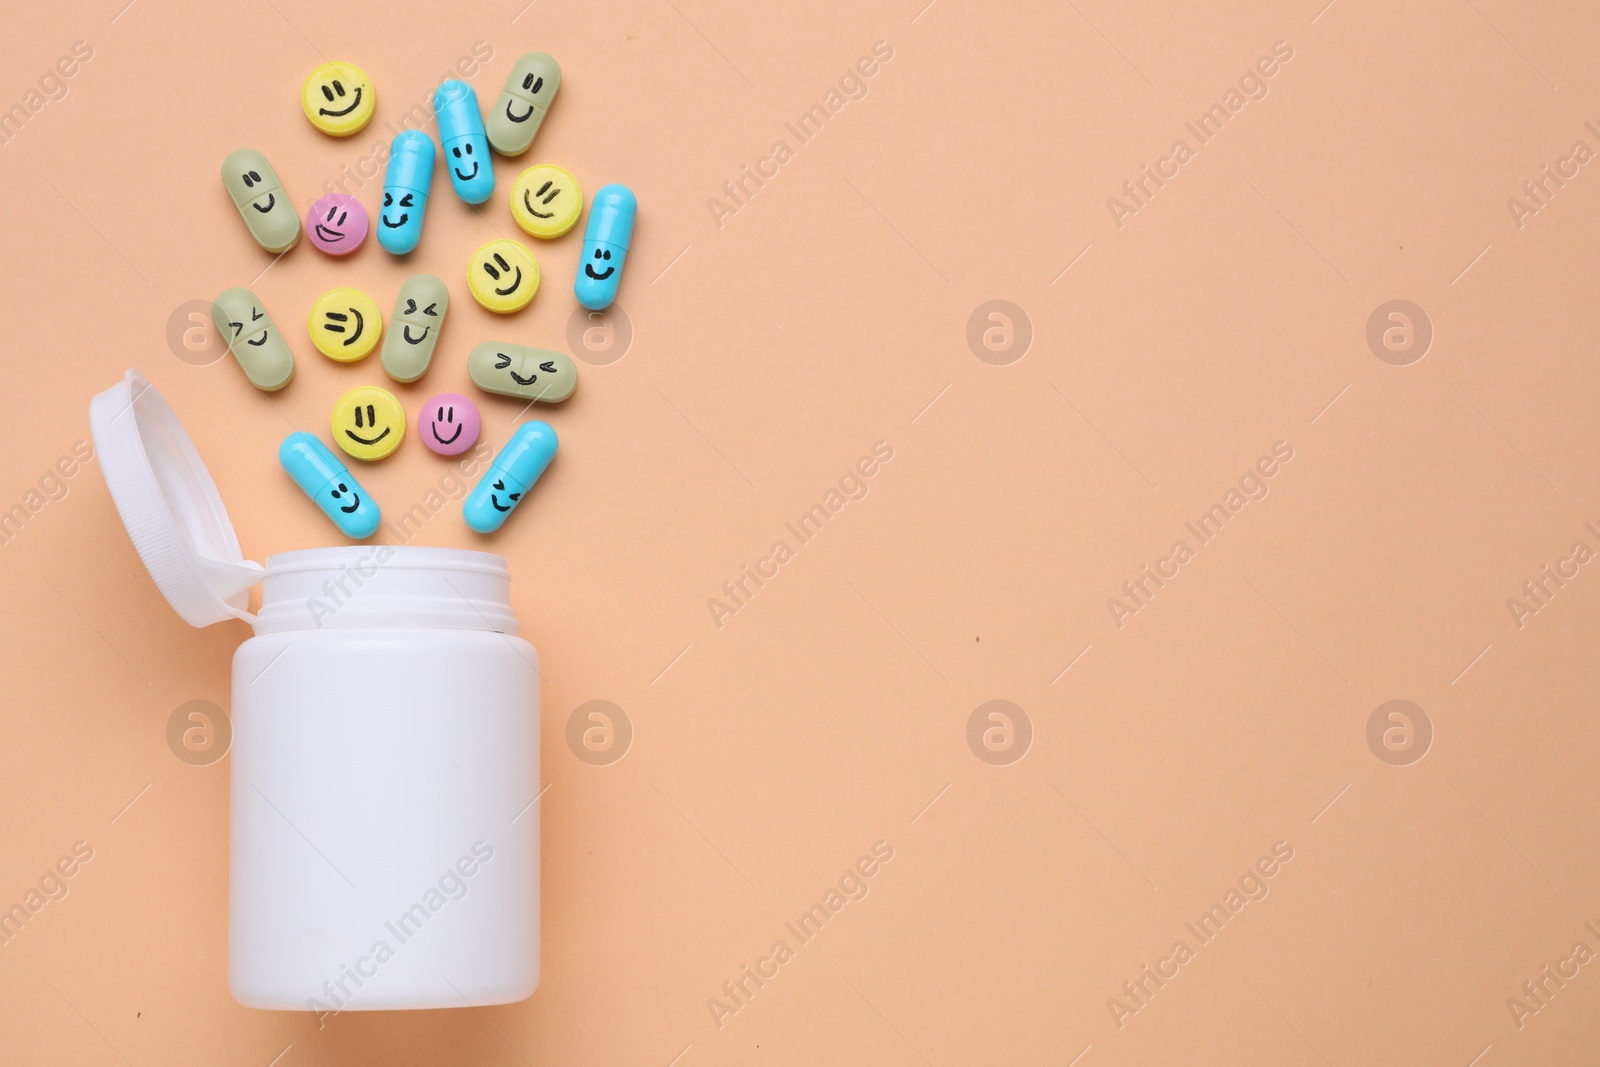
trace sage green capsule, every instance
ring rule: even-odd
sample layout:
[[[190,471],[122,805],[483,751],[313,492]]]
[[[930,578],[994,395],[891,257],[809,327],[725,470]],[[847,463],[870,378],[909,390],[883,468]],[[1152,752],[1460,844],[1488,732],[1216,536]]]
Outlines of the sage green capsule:
[[[552,103],[560,84],[560,68],[555,59],[546,53],[532,52],[522,55],[513,66],[502,91],[488,112],[485,123],[488,142],[497,153],[510,157],[521,155],[530,147]]]
[[[428,369],[449,304],[449,293],[444,281],[431,274],[424,273],[412,276],[401,286],[381,350],[383,368],[393,380],[406,383],[418,380]]]
[[[475,385],[487,392],[535,401],[559,402],[568,398],[577,386],[577,368],[572,359],[561,352],[497,342],[486,342],[474,347],[468,358],[468,374]]]
[[[297,243],[301,234],[300,216],[292,205],[275,172],[263,154],[253,149],[235,150],[225,158],[221,170],[222,180],[252,236],[263,249],[276,254],[285,253]]]
[[[293,378],[295,367],[293,354],[257,296],[246,288],[231,288],[218,295],[212,305],[213,323],[226,342],[236,361],[252,384],[262,391],[271,392],[284,388]]]

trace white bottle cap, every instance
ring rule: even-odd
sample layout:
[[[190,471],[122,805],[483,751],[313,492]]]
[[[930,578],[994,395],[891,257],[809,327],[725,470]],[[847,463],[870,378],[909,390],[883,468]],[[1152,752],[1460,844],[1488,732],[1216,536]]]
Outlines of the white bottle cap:
[[[215,483],[188,435],[169,405],[136,369],[129,369],[124,380],[90,400],[90,424],[98,458],[117,511],[152,579],[176,612],[188,623],[199,628],[231,618],[254,622],[248,610],[248,590],[262,579],[263,566],[245,559]]]

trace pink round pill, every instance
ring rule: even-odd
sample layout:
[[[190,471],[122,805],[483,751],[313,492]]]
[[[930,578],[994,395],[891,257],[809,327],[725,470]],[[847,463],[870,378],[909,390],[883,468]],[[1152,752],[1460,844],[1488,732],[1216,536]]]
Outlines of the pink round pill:
[[[355,251],[362,243],[367,235],[369,227],[368,215],[359,201],[347,194],[333,193],[319,198],[311,207],[306,217],[306,230],[311,243],[322,251],[331,255],[344,255]]]
[[[423,405],[418,417],[418,432],[426,447],[440,455],[455,455],[465,451],[476,443],[481,429],[481,418],[478,408],[470,399],[456,393],[441,393],[431,398]]]

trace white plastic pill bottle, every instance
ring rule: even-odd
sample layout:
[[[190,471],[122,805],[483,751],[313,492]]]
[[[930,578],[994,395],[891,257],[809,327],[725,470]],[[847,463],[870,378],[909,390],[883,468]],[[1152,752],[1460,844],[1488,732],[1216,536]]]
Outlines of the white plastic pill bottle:
[[[136,370],[91,401],[90,418],[96,449],[118,513],[159,590],[183,619],[196,627],[241,618],[255,629],[233,656],[229,898],[229,984],[238,1002],[256,1008],[320,1011],[450,1008],[515,1002],[531,995],[539,979],[539,701],[537,652],[519,633],[509,600],[510,572],[505,558],[485,552],[371,544],[284,552],[260,564],[245,560],[213,480],[171,408]],[[259,613],[247,612],[249,588],[263,585]]]

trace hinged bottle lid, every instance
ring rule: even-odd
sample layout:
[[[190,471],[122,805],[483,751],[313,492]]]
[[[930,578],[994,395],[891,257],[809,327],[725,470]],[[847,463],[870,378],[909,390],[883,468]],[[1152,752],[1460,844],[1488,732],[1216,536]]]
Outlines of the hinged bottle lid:
[[[262,579],[263,566],[245,559],[215,483],[191,440],[169,405],[136,368],[127,370],[124,380],[90,400],[90,424],[98,459],[117,511],[151,577],[176,612],[188,623],[198,628],[231,618],[254,622],[248,608],[248,590]]]

